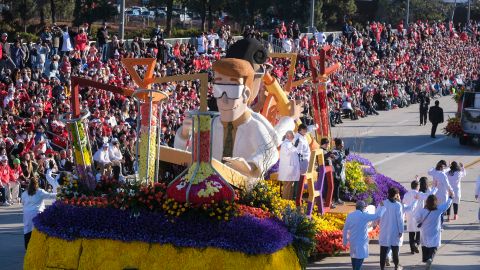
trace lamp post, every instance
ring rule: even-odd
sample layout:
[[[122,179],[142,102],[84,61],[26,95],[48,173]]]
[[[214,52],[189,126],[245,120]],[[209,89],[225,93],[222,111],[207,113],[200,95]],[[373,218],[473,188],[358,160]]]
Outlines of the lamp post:
[[[314,16],[315,4],[315,0],[311,0],[311,4],[310,17],[310,31],[311,31],[313,35],[314,33]]]
[[[407,0],[407,9],[405,28],[408,29],[409,25],[410,9],[410,0]]]
[[[124,39],[125,17],[125,0],[120,0],[120,19],[119,36],[121,41],[125,40]]]

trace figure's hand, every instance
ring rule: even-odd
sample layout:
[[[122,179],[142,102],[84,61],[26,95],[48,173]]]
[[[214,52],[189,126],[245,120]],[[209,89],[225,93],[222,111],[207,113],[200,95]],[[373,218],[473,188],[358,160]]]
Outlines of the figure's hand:
[[[290,114],[289,116],[295,119],[295,120],[300,118],[302,111],[303,111],[302,106],[302,102],[300,101],[290,100],[289,103],[290,110]]]
[[[226,165],[235,170],[245,175],[249,176],[253,176],[253,171],[252,167],[244,158],[236,157],[224,157],[223,160],[225,161],[225,165]]]
[[[182,126],[181,135],[183,139],[188,139],[188,138],[190,135],[192,128],[192,124],[193,122],[191,118],[188,117],[184,119]]]
[[[449,197],[453,198],[454,196],[454,194],[452,190],[449,190],[448,193]]]
[[[399,233],[398,237],[401,238],[403,234],[401,233]]]

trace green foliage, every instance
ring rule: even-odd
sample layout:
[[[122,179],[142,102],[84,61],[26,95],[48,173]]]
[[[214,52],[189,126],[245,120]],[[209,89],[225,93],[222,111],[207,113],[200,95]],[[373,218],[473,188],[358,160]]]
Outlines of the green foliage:
[[[289,206],[287,206],[282,214],[282,220],[290,233],[292,234],[293,238],[293,246],[299,260],[302,269],[306,269],[308,263],[308,259],[313,251],[315,250],[316,244],[316,225],[314,220],[307,217],[306,215],[299,212]]]
[[[411,22],[419,20],[439,21],[449,17],[451,10],[451,5],[445,3],[441,0],[432,0],[428,1],[420,0],[410,0],[410,16],[409,21]],[[378,0],[377,20],[384,21],[391,23],[395,23],[406,19],[407,5],[407,1],[401,0]]]
[[[323,0],[323,8],[324,20],[328,26],[341,26],[344,22],[344,18],[350,18],[356,14],[357,8],[355,0]]]
[[[17,32],[16,31],[15,36],[18,36],[22,38],[24,42],[26,42],[30,41],[35,42],[39,39],[38,35],[33,34],[28,32]]]
[[[111,1],[105,0],[87,0],[83,1],[77,0],[75,2],[75,7],[73,25],[78,26],[86,22],[91,25],[93,22],[100,21],[107,21],[114,17],[117,13],[117,10]]]

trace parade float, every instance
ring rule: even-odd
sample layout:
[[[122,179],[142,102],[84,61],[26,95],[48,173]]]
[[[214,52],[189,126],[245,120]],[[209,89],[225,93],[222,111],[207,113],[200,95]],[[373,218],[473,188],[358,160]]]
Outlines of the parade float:
[[[59,190],[57,201],[34,219],[35,226],[24,261],[24,269],[265,269],[304,269],[313,254],[334,255],[349,248],[342,245],[342,229],[347,214],[328,212],[331,199],[331,171],[323,162],[322,152],[315,148],[306,174],[301,177],[301,185],[296,202],[280,198],[280,186],[275,180],[275,168],[270,171],[266,180],[256,180],[252,186],[250,178],[215,159],[213,148],[217,144],[213,132],[215,113],[207,112],[207,74],[180,75],[160,78],[153,78],[154,59],[124,59],[123,63],[138,87],[137,91],[72,77],[72,114],[65,117],[64,121],[71,125],[70,131],[77,168],[74,176],[70,175]],[[141,115],[137,126],[138,134],[136,175],[122,182],[105,175],[94,185],[91,180],[95,172],[87,136],[87,112],[79,110],[79,86],[87,86],[136,97]],[[169,97],[164,92],[150,90],[152,84],[196,79],[200,84],[200,105],[198,111],[192,111],[191,152],[158,145],[161,131],[160,105]],[[347,170],[346,193],[350,200],[370,198],[372,204],[384,198],[388,187],[400,184],[376,172],[369,161],[353,155]],[[273,78],[266,76],[268,106],[262,108],[262,113],[273,122],[291,110],[290,104]],[[158,176],[163,162],[187,166],[172,182],[166,182]],[[322,116],[322,92],[315,95],[319,130],[311,138],[311,144],[315,144],[315,136],[330,136],[329,125],[321,122]],[[321,64],[321,76],[312,79],[320,91],[325,91],[326,76],[335,69],[327,69]],[[136,72],[134,65],[147,65],[146,72],[141,78]],[[327,198],[321,198],[324,185],[327,189]],[[378,225],[369,235],[374,238],[378,231]],[[289,78],[289,87],[296,83]]]

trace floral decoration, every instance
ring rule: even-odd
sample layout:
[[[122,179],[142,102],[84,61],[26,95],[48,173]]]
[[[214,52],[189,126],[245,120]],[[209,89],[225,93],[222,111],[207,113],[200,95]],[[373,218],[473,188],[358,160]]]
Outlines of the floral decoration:
[[[57,201],[34,219],[35,228],[49,236],[61,238],[69,241],[82,238],[89,239],[105,239],[118,240],[127,242],[136,241],[151,243],[172,244],[178,247],[191,247],[200,248],[213,247],[250,254],[271,254],[293,243],[293,237],[282,222],[273,218],[260,219],[247,215],[234,218],[229,222],[214,222],[210,219],[197,215],[185,215],[178,218],[173,222],[166,215],[159,213],[143,212],[137,216],[133,215],[129,212],[116,209],[80,207],[65,204]]]
[[[445,128],[443,129],[443,133],[454,138],[459,137],[464,135],[464,133],[461,124],[460,118],[456,117],[452,117],[447,120],[447,124]]]
[[[77,243],[49,236],[34,229],[24,261],[24,268],[31,270],[42,270],[48,267],[54,269],[174,269],[200,270],[205,269],[253,269],[276,270],[293,270],[300,269],[299,261],[292,246],[287,246],[271,254],[260,254],[252,255],[211,247],[201,249],[185,247],[177,247],[170,244],[165,244],[137,242],[125,242],[108,239],[89,239],[85,238],[80,240],[81,249]],[[61,252],[66,250],[75,252],[67,252],[67,256]]]

